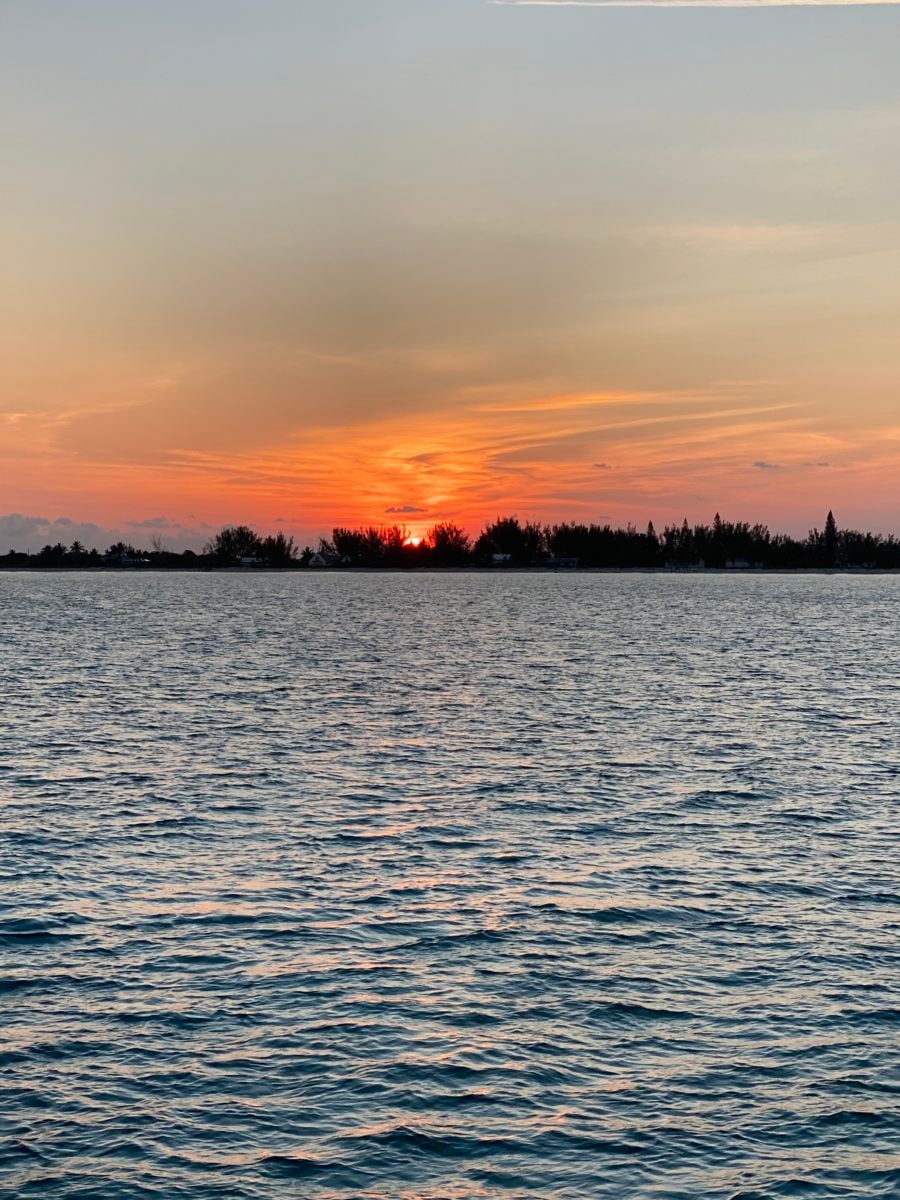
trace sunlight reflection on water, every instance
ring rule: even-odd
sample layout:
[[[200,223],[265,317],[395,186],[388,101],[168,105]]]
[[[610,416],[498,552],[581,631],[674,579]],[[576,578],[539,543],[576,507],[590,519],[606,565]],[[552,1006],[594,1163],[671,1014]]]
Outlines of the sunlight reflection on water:
[[[11,1196],[132,1197],[511,1198],[888,1197],[900,1192],[897,839],[900,579],[754,576],[170,576],[0,575],[0,684],[7,703],[0,735],[3,840],[0,865],[1,1183]]]

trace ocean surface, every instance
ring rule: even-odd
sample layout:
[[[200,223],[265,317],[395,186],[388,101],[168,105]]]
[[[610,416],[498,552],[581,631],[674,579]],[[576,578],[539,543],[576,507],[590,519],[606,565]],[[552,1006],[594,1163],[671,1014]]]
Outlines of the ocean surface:
[[[458,1200],[900,1197],[900,577],[656,575],[171,575],[5,574],[0,586],[0,1195],[106,1200],[302,1197]]]

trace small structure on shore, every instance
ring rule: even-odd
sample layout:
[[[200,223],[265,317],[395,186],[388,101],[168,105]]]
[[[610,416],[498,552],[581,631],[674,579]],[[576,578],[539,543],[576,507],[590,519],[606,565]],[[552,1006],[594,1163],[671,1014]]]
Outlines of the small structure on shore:
[[[344,562],[339,555],[322,551],[318,551],[312,555],[308,562],[308,567],[317,569],[328,568],[333,568],[340,565]]]
[[[137,568],[150,565],[150,559],[143,557],[138,554],[125,551],[120,553],[109,552],[102,557],[102,561],[104,565],[109,566],[127,568]]]

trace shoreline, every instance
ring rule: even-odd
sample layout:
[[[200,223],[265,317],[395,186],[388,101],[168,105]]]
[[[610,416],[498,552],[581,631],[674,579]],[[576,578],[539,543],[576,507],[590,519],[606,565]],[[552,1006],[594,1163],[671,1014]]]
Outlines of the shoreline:
[[[352,567],[319,568],[303,567],[280,568],[274,567],[161,567],[153,566],[129,567],[47,566],[0,564],[0,573],[16,574],[65,575],[75,574],[96,576],[191,575],[214,575],[239,576],[284,575],[318,577],[366,575],[477,575],[481,576],[540,575],[560,576],[591,575],[732,576],[802,575],[823,576],[900,576],[900,568],[744,567],[734,568],[598,567],[560,568],[540,567]]]

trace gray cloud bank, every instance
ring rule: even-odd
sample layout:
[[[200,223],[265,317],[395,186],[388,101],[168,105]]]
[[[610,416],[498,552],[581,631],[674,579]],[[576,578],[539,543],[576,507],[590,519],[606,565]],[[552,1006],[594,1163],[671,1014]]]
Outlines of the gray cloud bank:
[[[62,543],[68,547],[77,541],[88,549],[106,550],[110,545],[120,542],[135,544],[144,548],[149,547],[151,538],[159,537],[164,547],[171,550],[200,549],[210,536],[207,529],[182,526],[163,517],[125,523],[124,529],[107,528],[92,522],[77,521],[66,517],[51,518],[14,513],[0,516],[0,555],[10,550],[35,552],[48,544]]]

